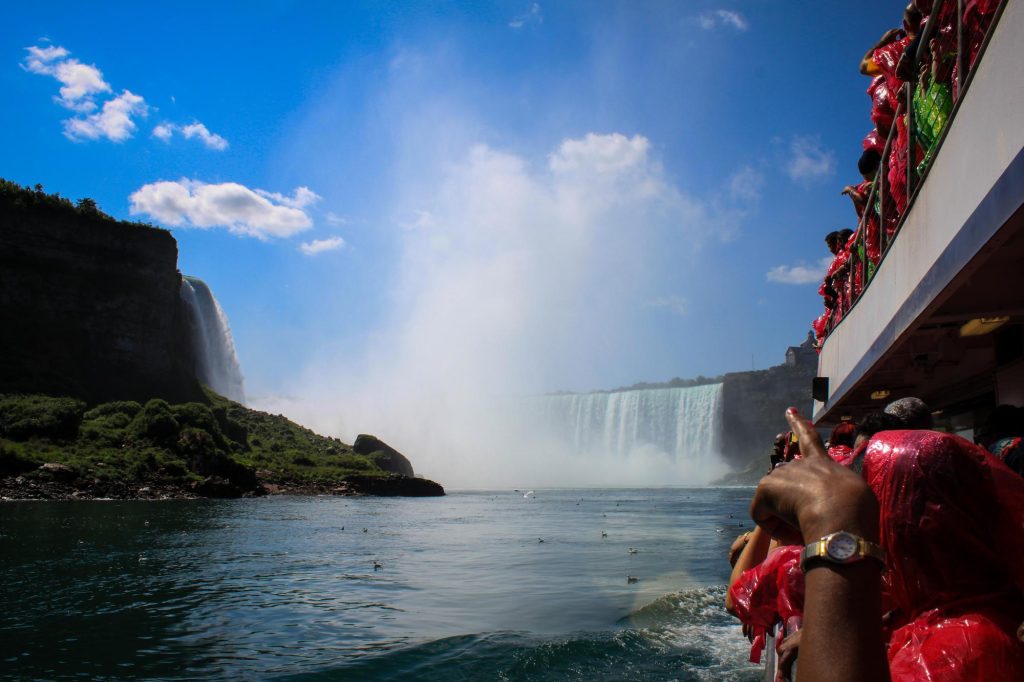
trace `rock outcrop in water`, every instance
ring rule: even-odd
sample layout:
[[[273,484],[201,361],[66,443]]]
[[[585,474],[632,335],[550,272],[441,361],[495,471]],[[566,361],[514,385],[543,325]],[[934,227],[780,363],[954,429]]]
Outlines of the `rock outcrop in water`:
[[[357,454],[366,456],[384,471],[407,477],[414,477],[414,472],[411,462],[402,454],[376,437],[368,434],[359,434],[353,445],[353,451]]]

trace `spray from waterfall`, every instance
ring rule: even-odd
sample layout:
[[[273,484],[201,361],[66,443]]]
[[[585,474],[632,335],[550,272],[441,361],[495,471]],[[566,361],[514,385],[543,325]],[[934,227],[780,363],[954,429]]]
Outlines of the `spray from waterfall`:
[[[243,378],[226,315],[204,281],[194,277],[182,276],[181,296],[190,315],[190,323],[196,360],[196,375],[198,380],[220,394],[239,402],[245,402]]]

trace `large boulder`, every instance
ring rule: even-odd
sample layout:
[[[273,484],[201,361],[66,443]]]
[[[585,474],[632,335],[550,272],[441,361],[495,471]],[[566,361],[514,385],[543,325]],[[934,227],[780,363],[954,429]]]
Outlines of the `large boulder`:
[[[414,477],[414,471],[410,461],[402,454],[373,435],[359,434],[356,439],[352,449],[354,453],[368,457],[384,471],[406,477]]]
[[[383,476],[371,476],[359,474],[344,477],[344,483],[349,491],[361,494],[379,496],[396,496],[419,497],[444,496],[445,492],[441,485],[427,479],[399,475]]]

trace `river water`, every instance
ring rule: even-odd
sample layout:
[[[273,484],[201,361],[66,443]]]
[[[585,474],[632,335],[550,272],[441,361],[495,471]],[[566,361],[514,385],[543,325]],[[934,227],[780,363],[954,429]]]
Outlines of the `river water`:
[[[395,680],[757,680],[759,669],[746,662],[748,648],[736,622],[720,607],[728,574],[727,547],[747,521],[750,488],[694,488],[690,489],[542,489],[529,496],[511,490],[453,492],[442,498],[271,498],[230,501],[111,502],[9,502],[0,504],[0,673],[5,678],[86,678]]]

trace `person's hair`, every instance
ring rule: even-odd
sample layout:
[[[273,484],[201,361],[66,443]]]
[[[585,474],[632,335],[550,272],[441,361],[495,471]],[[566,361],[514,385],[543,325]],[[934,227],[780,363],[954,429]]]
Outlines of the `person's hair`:
[[[897,430],[906,428],[901,420],[895,416],[880,410],[870,413],[860,420],[857,426],[856,433],[857,437],[864,436],[869,438],[882,431],[893,430]]]
[[[884,412],[897,418],[903,423],[902,429],[933,429],[933,420],[930,409],[926,403],[917,397],[906,397],[892,402],[885,407]]]
[[[978,431],[978,438],[982,441],[992,441],[1011,436],[1024,436],[1024,409],[1004,404],[996,407],[990,414]]]
[[[879,168],[881,160],[881,155],[876,149],[868,149],[863,152],[858,161],[858,170],[862,176],[868,176],[874,174]]]
[[[904,16],[905,28],[916,33],[921,27],[921,23],[923,19],[922,11],[912,2],[905,7]]]
[[[853,230],[846,228],[839,231],[839,239],[841,240],[840,244],[845,244],[853,233]]]
[[[825,237],[824,242],[830,246],[838,239],[839,235],[839,231],[833,231],[828,233]]]
[[[840,445],[844,445],[849,447],[853,446],[857,430],[857,426],[854,422],[846,421],[835,426],[832,431],[829,438],[829,445],[832,447]]]

